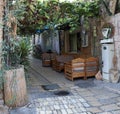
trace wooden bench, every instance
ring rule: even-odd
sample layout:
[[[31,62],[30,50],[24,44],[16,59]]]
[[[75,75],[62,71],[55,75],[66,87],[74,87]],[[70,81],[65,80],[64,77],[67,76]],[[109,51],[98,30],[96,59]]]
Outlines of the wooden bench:
[[[75,59],[70,62],[65,64],[65,68],[64,73],[65,71],[65,77],[73,81],[74,78],[84,77],[85,79],[85,59],[80,58],[76,58],[78,59]]]
[[[75,79],[73,78],[77,78],[84,77],[82,78],[87,79],[87,77],[95,76],[95,75],[98,71],[98,59],[94,57],[91,57],[86,59],[80,58],[74,59],[70,62],[65,64],[65,77],[73,81]]]
[[[64,64],[67,62],[72,61],[70,60],[74,59],[74,57],[70,55],[58,55],[60,56],[55,56],[57,57],[53,60],[52,61],[52,68],[57,71],[62,72],[60,71],[64,70]]]
[[[86,76],[85,74],[86,77],[85,78],[89,77],[94,76],[96,75],[99,69],[98,67],[99,63],[98,58],[92,57],[90,57],[86,59],[85,62],[85,72]]]

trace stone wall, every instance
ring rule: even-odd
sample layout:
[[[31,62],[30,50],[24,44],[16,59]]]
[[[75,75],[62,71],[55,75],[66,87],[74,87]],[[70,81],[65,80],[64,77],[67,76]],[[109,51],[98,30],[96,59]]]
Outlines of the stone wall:
[[[113,35],[114,40],[115,52],[115,53],[117,57],[117,67],[120,72],[120,13],[117,14],[113,16],[107,17],[102,24],[105,22],[108,22],[113,24],[115,30],[114,31],[114,37]]]

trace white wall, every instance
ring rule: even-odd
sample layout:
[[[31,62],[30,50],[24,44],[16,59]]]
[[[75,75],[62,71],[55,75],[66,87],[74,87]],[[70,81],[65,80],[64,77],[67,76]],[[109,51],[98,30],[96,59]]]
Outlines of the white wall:
[[[117,57],[117,67],[120,72],[120,13],[119,13],[114,16],[109,17],[105,20],[108,22],[112,23],[113,24],[115,29],[113,39],[114,37],[115,43],[115,50]]]
[[[43,32],[40,37],[40,44],[43,52],[48,52],[46,51],[50,50],[54,52],[57,52],[59,55],[60,51],[59,40],[59,34],[58,30],[52,31],[54,30],[48,31],[48,30],[44,32]]]

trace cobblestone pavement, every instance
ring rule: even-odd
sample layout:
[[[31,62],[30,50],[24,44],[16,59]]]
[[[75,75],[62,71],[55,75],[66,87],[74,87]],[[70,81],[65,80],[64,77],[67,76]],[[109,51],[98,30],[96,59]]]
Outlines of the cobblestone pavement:
[[[3,91],[0,90],[0,114],[9,114],[8,109],[8,107],[4,104],[3,95]]]
[[[28,86],[29,102],[26,106],[14,109],[10,111],[10,114],[120,114],[120,84],[114,84],[101,81],[97,81],[96,79],[92,78],[91,78],[87,80],[79,79],[72,82],[64,78],[64,74],[53,71],[51,68],[42,68],[40,63],[40,65],[37,64],[40,70],[37,70],[34,65],[34,68],[38,71],[36,71],[38,75],[39,76],[35,75],[35,72],[31,73],[35,76],[31,75],[29,78],[30,82]],[[45,84],[49,85],[53,84],[57,84],[58,88],[51,90],[44,90],[41,85],[47,85]],[[62,90],[69,92],[69,94],[67,95],[56,95],[55,93],[58,91],[64,91]],[[52,80],[53,76],[55,78]]]

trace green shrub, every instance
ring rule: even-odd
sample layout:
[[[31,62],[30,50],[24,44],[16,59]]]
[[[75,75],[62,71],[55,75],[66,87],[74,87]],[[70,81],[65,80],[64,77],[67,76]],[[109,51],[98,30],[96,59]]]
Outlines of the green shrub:
[[[22,38],[18,38],[14,39],[12,38],[7,41],[8,40],[4,40],[3,43],[2,48],[3,46],[2,52],[3,58],[2,56],[3,60],[2,59],[3,63],[3,67],[6,69],[10,69],[14,67],[18,67],[19,64],[24,65],[24,66],[27,71],[28,64],[29,66],[29,61],[28,57],[32,48],[31,49],[30,39],[26,37],[20,37]]]

